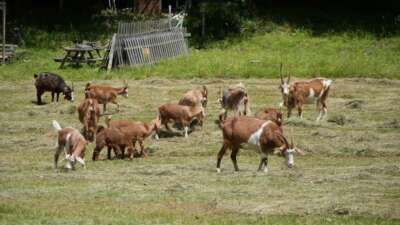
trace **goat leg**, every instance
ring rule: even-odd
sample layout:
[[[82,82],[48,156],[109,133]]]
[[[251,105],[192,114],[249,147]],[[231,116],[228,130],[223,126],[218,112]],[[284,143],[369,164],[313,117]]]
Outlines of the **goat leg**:
[[[234,168],[236,172],[239,171],[238,164],[237,166],[237,161],[236,157],[239,149],[238,147],[234,147],[233,149],[232,147],[231,158],[232,162],[234,166]]]
[[[218,151],[217,162],[217,168],[216,168],[218,173],[222,172],[221,171],[220,167],[222,159],[228,147],[225,143],[224,143],[219,152]]]
[[[110,160],[111,160],[111,150],[112,150],[111,146],[108,146],[107,149],[107,159]]]
[[[63,149],[63,148],[64,147],[58,146],[55,153],[54,158],[54,165],[56,169],[57,167],[59,156]]]
[[[268,172],[267,164],[268,160],[268,158],[267,154],[263,153],[261,153],[260,163],[259,166],[258,171],[262,171],[262,169],[265,173]]]
[[[40,105],[42,104],[41,97],[41,95],[44,93],[41,91],[37,90],[37,104]]]
[[[143,139],[139,139],[138,141],[141,149],[141,155],[144,155],[142,156],[147,157],[147,154],[144,148],[144,146]]]

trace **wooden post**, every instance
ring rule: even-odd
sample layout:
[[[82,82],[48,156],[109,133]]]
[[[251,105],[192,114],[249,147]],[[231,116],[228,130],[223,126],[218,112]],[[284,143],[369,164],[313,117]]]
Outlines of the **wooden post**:
[[[0,4],[2,10],[3,18],[3,29],[2,33],[3,31],[2,40],[3,41],[2,58],[3,64],[5,64],[5,55],[6,39],[6,26],[5,28],[6,24],[6,4],[5,2],[1,2]]]
[[[168,10],[169,24],[169,29],[172,29],[171,25],[172,13],[172,7],[170,4],[168,7],[169,12]]]
[[[201,6],[201,10],[200,8],[202,17],[202,23],[201,38],[201,47],[204,47],[205,35],[205,23],[206,23],[205,19],[206,7],[204,3]]]
[[[110,49],[109,56],[108,60],[107,71],[110,71],[112,67],[113,61],[113,57],[115,49],[116,35],[118,34],[114,34],[112,38]]]
[[[62,12],[64,7],[64,0],[59,0],[59,11]]]

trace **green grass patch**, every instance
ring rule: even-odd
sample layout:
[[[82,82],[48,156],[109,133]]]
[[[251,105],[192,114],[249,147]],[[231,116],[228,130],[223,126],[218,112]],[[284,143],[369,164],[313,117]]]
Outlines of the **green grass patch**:
[[[85,66],[77,68],[58,69],[59,63],[54,63],[53,58],[64,55],[61,47],[69,44],[62,42],[58,48],[28,48],[24,58],[12,64],[2,67],[0,71],[0,80],[22,80],[31,79],[35,71],[53,71],[73,80],[120,79],[142,79],[150,77],[176,78],[181,79],[204,78],[278,78],[280,61],[284,64],[284,75],[289,73],[301,77],[310,77],[321,76],[334,78],[343,77],[363,77],[399,79],[400,62],[400,37],[395,36],[386,38],[378,38],[372,35],[365,34],[356,36],[351,33],[327,34],[316,36],[311,34],[305,30],[297,29],[289,31],[282,31],[277,29],[271,32],[258,33],[246,38],[226,40],[212,43],[205,49],[200,50],[191,48],[189,57],[163,61],[153,66],[145,66],[129,68],[116,69],[109,73],[94,67]]]

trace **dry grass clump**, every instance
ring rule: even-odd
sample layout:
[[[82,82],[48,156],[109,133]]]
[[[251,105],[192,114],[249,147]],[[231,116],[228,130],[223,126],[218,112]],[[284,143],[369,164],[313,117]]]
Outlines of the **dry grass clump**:
[[[250,149],[243,149],[239,152],[238,161],[240,172],[235,173],[228,153],[222,161],[222,174],[215,173],[216,155],[221,146],[222,134],[214,122],[220,111],[217,100],[220,88],[235,84],[240,80],[177,80],[151,79],[129,81],[130,97],[118,99],[122,112],[113,115],[113,119],[123,119],[147,121],[154,119],[158,105],[170,102],[177,102],[184,91],[208,83],[209,101],[206,111],[207,116],[203,128],[196,128],[186,139],[182,137],[179,129],[169,133],[163,126],[160,140],[149,138],[144,142],[150,157],[130,160],[100,160],[93,163],[90,159],[95,144],[89,144],[86,155],[87,168],[69,172],[53,169],[53,155],[57,135],[51,126],[51,120],[56,119],[64,127],[81,128],[75,109],[83,98],[83,93],[76,93],[77,101],[73,103],[62,101],[39,106],[33,104],[35,90],[31,81],[12,83],[0,83],[0,91],[4,96],[0,100],[0,115],[2,119],[0,131],[0,224],[399,224],[400,214],[400,152],[398,110],[392,104],[400,99],[399,81],[385,82],[346,79],[334,81],[328,102],[328,116],[324,121],[316,122],[317,113],[314,105],[305,105],[303,120],[295,116],[287,120],[285,115],[283,128],[286,136],[293,137],[297,146],[306,152],[305,156],[296,155],[294,169],[288,169],[282,156],[270,156],[268,164],[269,174],[256,172],[259,160],[258,153]],[[243,81],[249,91],[251,108],[254,113],[264,107],[276,107],[281,100],[280,92],[276,89],[279,80],[250,79]],[[82,90],[86,82],[75,82],[76,89]],[[123,81],[110,80],[96,83],[119,84]],[[49,103],[50,96],[46,93],[44,100]],[[106,152],[104,148],[101,158],[105,158]],[[350,100],[358,100],[348,105]],[[104,117],[99,122],[104,125]],[[10,91],[2,92],[3,87]]]

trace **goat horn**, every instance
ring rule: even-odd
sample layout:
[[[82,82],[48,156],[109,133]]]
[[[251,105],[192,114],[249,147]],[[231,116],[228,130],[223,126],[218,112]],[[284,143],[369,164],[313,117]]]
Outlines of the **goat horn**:
[[[287,84],[289,84],[291,76],[291,73],[288,74]]]
[[[282,69],[283,65],[281,61],[280,66],[280,72],[281,84],[285,83],[284,82],[282,74]]]

